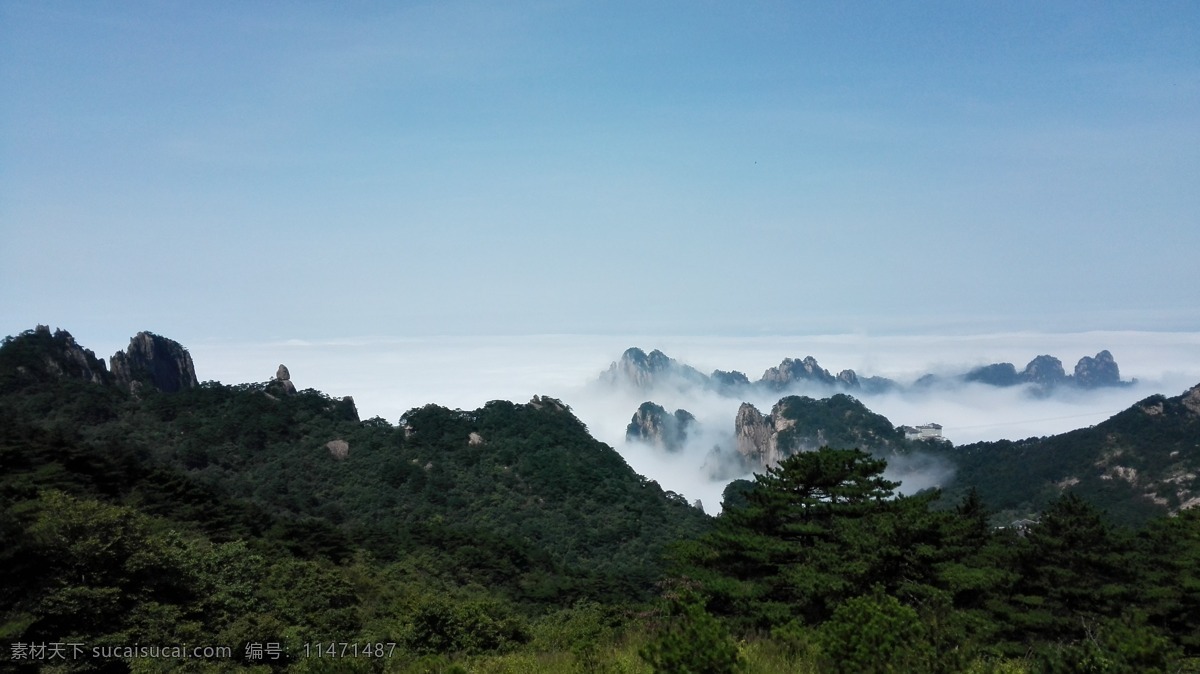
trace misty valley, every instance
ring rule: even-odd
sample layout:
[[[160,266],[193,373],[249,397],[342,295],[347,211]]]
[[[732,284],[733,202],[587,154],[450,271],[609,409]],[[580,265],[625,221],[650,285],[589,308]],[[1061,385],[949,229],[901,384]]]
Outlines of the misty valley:
[[[493,400],[472,411],[425,403],[394,419],[361,418],[356,400],[298,386],[287,366],[263,362],[268,380],[234,385],[200,379],[188,348],[159,334],[140,332],[106,363],[65,331],[41,326],[4,339],[0,352],[0,572],[4,665],[11,671],[714,672],[1200,672],[1200,385],[1148,395],[1094,425],[1048,436],[955,443],[954,420],[884,416],[917,400],[998,391],[1036,406],[1131,390],[1112,353],[1081,354],[1070,372],[1054,355],[1032,355],[1026,366],[1002,362],[899,379],[822,367],[814,357],[785,358],[755,381],[738,370],[703,372],[660,351],[630,348],[583,387],[588,423],[570,399],[542,393],[522,401]],[[666,489],[644,466],[686,477],[698,491]]]

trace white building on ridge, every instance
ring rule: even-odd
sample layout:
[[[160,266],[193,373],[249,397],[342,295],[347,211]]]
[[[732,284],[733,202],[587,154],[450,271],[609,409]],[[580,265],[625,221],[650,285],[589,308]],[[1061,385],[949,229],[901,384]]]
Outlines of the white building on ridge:
[[[900,430],[904,432],[905,440],[915,440],[942,439],[942,425],[935,423],[929,423],[915,427],[901,425]]]

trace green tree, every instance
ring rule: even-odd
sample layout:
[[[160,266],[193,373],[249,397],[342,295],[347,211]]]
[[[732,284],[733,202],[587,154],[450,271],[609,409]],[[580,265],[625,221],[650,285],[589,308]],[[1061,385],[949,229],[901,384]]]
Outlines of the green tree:
[[[840,601],[865,592],[888,571],[885,555],[896,561],[902,556],[896,545],[901,543],[892,517],[898,509],[892,492],[898,484],[881,477],[887,462],[855,449],[847,450],[824,448],[788,457],[756,478],[756,485],[745,494],[746,506],[725,511],[718,522],[718,530],[682,553],[688,573],[701,580],[712,597],[710,607],[722,614],[739,616],[748,621],[743,627],[765,631],[796,618],[815,624],[829,617]]]
[[[1043,646],[1036,653],[1039,670],[1048,674],[1164,674],[1175,671],[1179,652],[1166,636],[1145,624],[1142,616],[1135,614],[1120,620],[1107,620],[1096,623],[1085,623],[1086,630],[1085,637],[1074,643]]]
[[[872,594],[853,598],[840,605],[829,620],[820,627],[818,639],[826,671],[838,674],[883,674],[931,671],[930,662],[934,651],[927,642],[925,628],[915,610],[902,604],[896,599],[877,590]]]
[[[1148,622],[1173,635],[1177,643],[1192,657],[1200,656],[1200,631],[1196,628],[1200,623],[1200,508],[1194,507],[1180,512],[1177,516],[1154,521],[1143,534],[1138,558],[1141,563],[1136,572],[1140,603],[1148,613]]]
[[[1132,541],[1123,533],[1109,526],[1099,511],[1074,493],[1067,493],[1054,502],[1018,544],[1015,562],[1020,576],[1013,589],[1011,610],[1003,620],[1018,631],[1011,635],[1015,641],[1033,638],[1051,641],[1077,641],[1084,638],[1084,625],[1101,619],[1120,616],[1134,601],[1132,578]]]
[[[638,653],[659,674],[731,674],[742,671],[744,666],[737,644],[725,626],[705,610],[703,600],[688,586],[674,586],[664,594],[665,606],[663,622],[651,639]]]

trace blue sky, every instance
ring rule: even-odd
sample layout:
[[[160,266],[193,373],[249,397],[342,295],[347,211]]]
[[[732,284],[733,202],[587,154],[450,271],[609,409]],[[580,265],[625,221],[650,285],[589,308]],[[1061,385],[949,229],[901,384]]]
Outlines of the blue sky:
[[[358,336],[598,333],[684,335],[1200,329],[1195,268],[1200,246],[1200,3],[409,2],[405,3],[61,2],[7,0],[0,4],[0,311],[5,335],[45,322],[103,342],[147,328],[187,343],[213,338],[316,339]]]

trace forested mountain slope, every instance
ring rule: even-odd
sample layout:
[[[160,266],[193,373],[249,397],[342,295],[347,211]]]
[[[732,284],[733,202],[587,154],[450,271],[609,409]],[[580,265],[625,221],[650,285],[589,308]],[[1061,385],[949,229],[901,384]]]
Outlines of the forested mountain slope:
[[[1053,436],[1015,441],[980,442],[955,448],[933,448],[954,462],[957,474],[946,489],[954,495],[974,486],[990,507],[1020,518],[1039,511],[1069,488],[1109,512],[1116,521],[1133,524],[1200,504],[1200,384],[1177,396],[1153,395],[1097,425]]]
[[[123,643],[137,633],[144,642],[179,643],[214,634],[233,642],[292,637],[352,639],[370,633],[413,639],[412,652],[488,649],[529,638],[517,614],[533,617],[591,600],[616,605],[650,599],[664,571],[666,545],[706,530],[710,518],[634,472],[613,449],[593,439],[566,405],[547,397],[520,404],[498,401],[469,412],[430,405],[408,412],[399,427],[378,418],[360,422],[352,401],[334,399],[314,390],[291,392],[278,381],[230,386],[212,381],[163,393],[148,376],[140,385],[122,382],[66,332],[40,329],[6,339],[0,349],[0,536],[4,588],[0,592],[0,623],[5,641],[59,641],[67,636],[93,643]],[[423,615],[452,633],[433,640],[412,622]]]

